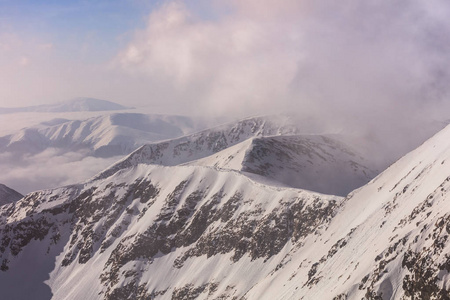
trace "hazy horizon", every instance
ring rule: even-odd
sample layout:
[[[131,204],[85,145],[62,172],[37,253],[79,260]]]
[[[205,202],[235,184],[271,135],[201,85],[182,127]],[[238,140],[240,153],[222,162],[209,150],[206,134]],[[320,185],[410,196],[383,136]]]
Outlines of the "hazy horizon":
[[[272,1],[139,1],[76,1],[69,3],[41,1],[7,1],[0,2],[0,107],[30,106],[57,102],[81,96],[103,99],[137,107],[154,105],[184,111],[198,110],[215,115],[240,113],[245,116],[254,112],[288,108],[313,114],[331,112],[336,115],[361,114],[377,119],[392,109],[395,113],[423,111],[437,115],[448,96],[448,59],[450,43],[448,38],[450,5],[442,0],[427,1],[375,1],[363,2],[349,0],[336,4],[325,1]]]
[[[427,137],[428,124],[449,121],[450,69],[450,3],[443,0],[421,1],[417,0],[367,1],[346,0],[336,3],[329,1],[266,0],[166,1],[119,0],[107,1],[21,1],[3,0],[0,5],[0,107],[21,107],[55,103],[78,97],[89,97],[107,100],[148,112],[188,115],[214,120],[228,120],[289,111],[301,120],[308,120],[334,131],[343,128],[375,141],[388,152],[398,155],[410,150]],[[3,126],[9,120],[2,117]]]

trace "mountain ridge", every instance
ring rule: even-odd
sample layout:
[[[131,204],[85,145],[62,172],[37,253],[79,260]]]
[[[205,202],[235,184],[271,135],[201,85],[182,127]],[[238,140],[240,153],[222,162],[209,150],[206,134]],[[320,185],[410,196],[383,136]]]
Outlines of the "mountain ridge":
[[[345,198],[275,185],[271,186],[248,177],[246,172],[187,164],[167,166],[148,163],[155,146],[143,146],[114,167],[83,183],[61,188],[31,193],[18,202],[0,207],[0,286],[9,286],[33,267],[32,252],[46,262],[39,274],[31,275],[29,289],[57,299],[324,299],[340,300],[345,299],[445,299],[449,297],[450,269],[450,211],[448,207],[450,184],[448,165],[450,161],[450,125],[414,150],[407,154],[365,185],[353,191]],[[212,130],[210,140],[181,138],[187,142],[182,159],[189,158],[189,149],[201,146],[208,153],[247,141],[252,130],[241,132],[240,128],[257,128],[248,123],[248,127],[238,127],[229,138]],[[24,300],[27,290],[4,289],[6,297],[18,292]],[[274,137],[260,139],[269,141]]]
[[[354,189],[363,185],[379,173],[369,167],[370,162],[366,160],[353,149],[341,142],[339,135],[296,134],[298,135],[264,136],[254,137],[212,155],[186,164],[212,166],[223,169],[237,170],[257,174],[295,188],[299,188],[332,195],[344,196]]]
[[[191,119],[187,117],[163,115],[150,115],[134,113],[113,113],[81,120],[53,119],[32,127],[25,128],[14,134],[8,135],[0,138],[0,150],[4,152],[35,154],[51,147],[71,151],[76,151],[83,148],[91,151],[90,155],[105,157],[128,154],[140,146],[151,141],[163,140],[183,135],[193,130],[194,125]]]
[[[23,198],[23,195],[16,191],[10,188],[3,184],[0,184],[0,206],[3,205],[16,202],[17,201],[22,198]]]
[[[304,222],[300,222],[301,214],[296,213],[296,231],[285,230],[276,238],[281,244],[273,249],[273,239],[258,240],[240,235],[250,230],[245,236],[254,231],[269,230],[273,218],[257,219],[253,217],[260,214],[280,214],[280,223],[284,217],[283,210],[276,209],[271,203],[275,196],[281,201],[295,205],[307,215],[318,213],[337,201],[338,197],[320,195],[299,190],[265,186],[249,179],[241,174],[215,170],[208,167],[179,166],[175,167],[141,165],[117,172],[112,178],[97,180],[87,184],[74,186],[51,191],[43,191],[30,194],[15,206],[9,206],[1,213],[1,222],[23,218],[22,209],[29,209],[23,222],[41,224],[35,229],[40,232],[45,248],[51,249],[59,243],[67,243],[63,255],[58,256],[56,266],[60,270],[50,274],[49,283],[65,279],[57,274],[71,272],[73,280],[60,285],[61,290],[55,290],[55,300],[70,295],[76,299],[87,295],[76,287],[80,280],[86,285],[97,281],[96,293],[103,291],[105,298],[116,299],[131,288],[130,284],[121,287],[115,283],[120,270],[126,271],[128,262],[143,255],[152,261],[169,259],[176,269],[191,269],[192,258],[205,255],[205,251],[218,254],[224,252],[234,255],[234,261],[239,262],[249,253],[256,259],[274,256],[289,239],[285,237],[294,234],[300,238],[306,228]],[[20,261],[14,259],[14,254],[19,255],[35,237],[17,232],[15,236],[3,227],[2,236],[10,238],[10,245],[1,250],[4,269],[19,268]],[[94,264],[100,260],[109,267],[99,268],[84,280],[74,275],[72,268]],[[252,226],[234,233],[235,222],[241,223],[251,219]],[[213,248],[205,247],[204,243],[222,236],[221,244]],[[322,218],[309,218],[313,229]],[[216,294],[229,293],[224,285]],[[88,220],[103,221],[91,227]],[[241,247],[232,241],[236,238],[242,241]],[[157,240],[146,238],[149,234],[158,236]],[[172,252],[172,245],[180,247],[178,251]],[[308,213],[310,204],[317,208]],[[267,224],[258,229],[257,223]],[[70,293],[62,287],[71,287]],[[92,278],[95,274],[103,280]],[[231,241],[224,233],[231,234]],[[7,269],[0,277],[9,273]],[[323,219],[329,214],[323,212]],[[215,233],[207,228],[215,228]],[[261,205],[254,206],[255,201]],[[174,179],[174,169],[177,175]],[[235,264],[232,269],[237,270]]]

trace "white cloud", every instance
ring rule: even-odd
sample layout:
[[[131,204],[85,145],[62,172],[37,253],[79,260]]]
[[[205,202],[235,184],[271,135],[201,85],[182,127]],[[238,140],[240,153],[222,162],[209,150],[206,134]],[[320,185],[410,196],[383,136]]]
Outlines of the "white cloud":
[[[169,2],[150,14],[146,28],[137,32],[126,48],[121,51],[114,62],[119,70],[123,70],[145,82],[158,98],[174,106],[181,107],[180,111],[195,111],[201,114],[242,116],[263,113],[272,113],[282,110],[312,117],[332,127],[343,127],[364,133],[373,131],[388,138],[382,142],[404,152],[425,136],[416,139],[407,132],[435,119],[448,118],[450,89],[450,4],[443,0],[421,1],[417,0],[377,1],[344,0],[337,2],[326,0],[305,0],[219,1],[211,2],[215,11],[221,11],[212,18],[204,18],[180,1]]]
[[[97,158],[89,156],[82,152],[70,152],[62,154],[60,149],[50,148],[36,155],[22,157],[18,157],[11,153],[4,153],[0,154],[0,164],[3,170],[9,171],[0,173],[0,182],[22,193],[28,193],[39,189],[52,188],[77,183],[87,179],[106,168],[122,157],[101,158]]]
[[[239,109],[247,113],[256,108],[254,104],[271,105],[274,99],[283,98],[289,83],[294,77],[299,54],[293,52],[292,45],[296,42],[286,29],[275,24],[262,24],[250,19],[226,16],[219,20],[209,21],[196,19],[182,2],[172,2],[151,14],[146,29],[136,33],[135,38],[117,58],[116,63],[126,71],[148,76],[149,81],[169,86],[177,91],[179,95],[195,101],[192,105],[203,108],[202,110],[217,113],[230,113]]]
[[[169,2],[150,14],[146,28],[136,32],[134,38],[115,60],[117,66],[135,76],[146,79],[149,85],[159,90],[161,98],[170,99],[176,104],[215,114],[254,114],[262,111],[271,112],[278,109],[302,111],[333,111],[345,119],[354,114],[382,114],[387,108],[398,112],[399,107],[407,107],[406,111],[413,110],[427,98],[445,95],[448,90],[440,83],[448,72],[448,48],[450,44],[444,33],[450,25],[441,10],[449,5],[439,0],[425,3],[418,1],[401,1],[391,2],[346,0],[338,3],[327,1],[299,1],[289,0],[239,1],[214,1],[223,13],[213,20],[198,17],[181,2]]]

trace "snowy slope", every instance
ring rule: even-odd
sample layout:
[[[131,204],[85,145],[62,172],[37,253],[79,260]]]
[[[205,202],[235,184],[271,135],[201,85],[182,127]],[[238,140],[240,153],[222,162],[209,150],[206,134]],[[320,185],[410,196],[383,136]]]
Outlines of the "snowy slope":
[[[222,169],[239,170],[260,175],[290,186],[328,194],[344,196],[354,189],[366,184],[369,180],[376,176],[377,172],[365,166],[371,162],[366,160],[355,151],[339,141],[340,136],[309,135],[286,135],[284,136],[276,136],[252,138],[208,157],[189,163],[193,165],[211,166]]]
[[[173,166],[187,163],[207,157],[250,139],[256,137],[289,135],[293,135],[306,132],[283,115],[265,116],[249,118],[208,129],[189,135],[166,141],[145,145],[138,149],[127,157],[120,161],[111,168],[101,173],[98,177],[104,177],[112,174],[123,168],[126,168],[139,163],[154,164],[169,166]]]
[[[80,114],[66,113],[55,119],[55,114],[44,114],[48,119],[42,118],[39,124],[18,130],[11,134],[0,137],[0,169],[5,170],[0,175],[0,182],[18,189],[27,193],[42,189],[52,188],[77,182],[90,177],[114,163],[140,146],[147,143],[177,137],[197,130],[198,124],[188,117],[165,115],[152,115],[132,113],[93,113]]]
[[[299,134],[301,129],[285,122],[267,117],[256,117],[234,122],[179,138],[146,145],[142,147],[100,174],[98,178],[108,176],[123,168],[127,168],[140,163],[172,166],[179,165],[208,166],[221,169],[227,169],[257,174],[286,185],[318,192],[344,196],[352,190],[365,184],[379,173],[371,165],[370,159],[365,159],[355,150],[340,142],[341,136],[335,135]]]
[[[3,184],[0,184],[0,206],[6,204],[12,203],[17,201],[23,197],[23,195],[22,195],[16,191],[8,187]]]
[[[137,151],[119,164],[92,180],[72,186],[32,193],[18,202],[0,207],[0,287],[5,298],[29,299],[31,294],[37,299],[145,299],[447,299],[449,295],[450,208],[448,204],[450,185],[450,126],[404,157],[366,185],[343,198],[265,184],[254,175],[250,178],[243,173],[206,166],[161,166],[144,163],[151,156],[139,156]],[[216,144],[207,141],[187,143],[211,151]],[[245,143],[234,142],[239,149],[247,149]],[[224,140],[230,145],[229,135]]]
[[[266,298],[267,293],[277,293],[281,299],[448,299],[449,295],[450,271],[448,254],[450,250],[450,243],[448,239],[450,232],[450,174],[448,166],[450,159],[450,127],[447,127],[416,150],[408,154],[367,185],[348,196],[336,213],[336,217],[331,221],[328,227],[314,243],[307,243],[298,251],[292,252],[292,264],[277,276],[262,281],[247,294],[249,299]],[[283,293],[277,292],[282,285]]]
[[[90,155],[105,157],[127,154],[144,144],[150,142],[172,138],[183,135],[193,130],[194,125],[189,118],[180,116],[150,115],[131,113],[113,113],[90,118],[86,120],[78,120],[54,119],[29,128],[25,128],[14,134],[8,135],[0,138],[0,152],[13,152],[17,154],[35,154],[51,147],[61,149],[65,151],[77,151],[81,149],[87,149]]]
[[[25,299],[33,295],[56,299],[104,299],[131,299],[157,296],[162,299],[187,299],[188,295],[202,294],[204,296],[230,298],[235,295],[242,295],[251,287],[275,270],[289,249],[301,244],[304,239],[330,220],[332,210],[343,198],[316,194],[300,190],[264,186],[236,172],[224,172],[205,167],[168,167],[140,165],[119,172],[107,178],[69,187],[32,193],[17,203],[0,208],[1,248],[0,287],[11,287],[1,292],[3,297]],[[28,280],[24,287],[17,280],[23,276]]]
[[[54,104],[24,107],[10,108],[0,108],[0,114],[10,113],[27,112],[66,112],[89,111],[101,111],[124,110],[130,108],[110,101],[84,97],[79,97],[66,101]]]

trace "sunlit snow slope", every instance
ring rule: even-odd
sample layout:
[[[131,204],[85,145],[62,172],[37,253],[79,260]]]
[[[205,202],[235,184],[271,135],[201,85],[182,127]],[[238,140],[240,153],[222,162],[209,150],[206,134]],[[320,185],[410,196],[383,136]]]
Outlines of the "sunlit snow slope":
[[[56,119],[42,123],[36,126],[25,128],[14,134],[8,135],[0,138],[0,152],[13,152],[18,155],[36,154],[49,148],[56,148],[66,152],[84,150],[88,151],[87,155],[92,155],[100,157],[108,157],[127,154],[146,143],[177,137],[193,131],[194,127],[192,120],[186,117],[165,115],[149,115],[133,113],[112,113],[90,118],[86,120],[76,120]]]
[[[314,242],[306,243],[299,250],[292,253],[292,263],[276,276],[267,278],[252,289],[247,295],[249,299],[265,298],[269,294],[275,294],[282,299],[449,299],[450,243],[448,239],[450,232],[450,168],[450,127],[447,127],[416,150],[410,153],[393,165],[367,185],[348,196],[336,211],[336,215],[327,227]]]
[[[33,193],[17,203],[1,208],[1,259],[0,286],[5,297],[24,299],[35,294],[34,299],[99,299],[133,299],[137,298],[186,299],[200,295],[226,299],[243,295],[250,288],[275,271],[291,249],[299,246],[312,234],[329,222],[333,210],[342,198],[317,194],[299,190],[264,186],[236,172],[220,171],[205,167],[180,166],[170,167],[139,165],[119,171],[110,177],[70,187]],[[26,283],[21,283],[18,278],[26,278]]]
[[[121,169],[140,163],[164,165],[168,166],[183,165],[208,166],[216,168],[233,170],[256,174],[289,186],[306,189],[327,194],[345,195],[350,191],[365,184],[379,173],[371,166],[371,161],[362,157],[358,152],[340,141],[343,137],[335,135],[300,134],[302,129],[281,120],[268,117],[255,117],[227,124],[175,139],[145,145],[107,170],[101,173],[98,178],[108,176]]]

